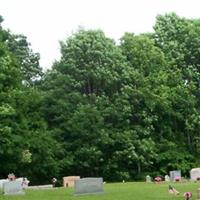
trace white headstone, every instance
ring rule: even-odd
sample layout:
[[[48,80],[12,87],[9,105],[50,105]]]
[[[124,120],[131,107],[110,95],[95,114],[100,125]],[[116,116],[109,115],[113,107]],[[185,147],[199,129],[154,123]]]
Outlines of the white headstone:
[[[9,180],[7,179],[0,179],[0,189],[3,189],[3,183],[5,182],[9,182]]]
[[[151,178],[148,174],[146,177],[146,182],[148,183],[152,182]]]
[[[199,179],[200,177],[200,168],[193,168],[190,172],[190,178],[192,181],[196,181],[198,177]]]
[[[14,195],[25,194],[23,189],[22,186],[21,181],[10,181],[8,182],[4,182],[3,185],[3,191],[4,195]]]
[[[165,182],[169,182],[170,181],[170,177],[167,175],[165,175]]]

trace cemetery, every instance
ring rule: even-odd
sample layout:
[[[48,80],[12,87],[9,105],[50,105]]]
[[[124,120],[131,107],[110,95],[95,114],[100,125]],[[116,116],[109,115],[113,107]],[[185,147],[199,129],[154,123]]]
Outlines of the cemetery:
[[[13,173],[9,174],[7,179],[1,179],[0,182],[0,199],[25,200],[39,200],[37,199],[46,200],[64,200],[66,199],[71,200],[78,199],[80,195],[83,200],[87,200],[91,199],[98,200],[98,199],[105,200],[136,200],[157,199],[161,200],[174,199],[184,199],[189,200],[190,198],[200,200],[200,189],[199,172],[199,168],[195,168],[190,170],[190,178],[185,181],[184,182],[181,176],[181,171],[179,170],[170,171],[168,175],[152,177],[148,174],[143,182],[130,182],[124,181],[117,183],[112,183],[104,182],[103,177],[92,177],[82,178],[79,176],[67,176],[63,177],[63,185],[58,187],[52,184],[47,185],[29,186],[30,181],[26,178],[17,178]],[[58,180],[54,177],[51,182],[55,182]]]
[[[128,7],[128,3],[121,0],[119,4],[111,0],[97,6],[90,0],[83,1],[79,0],[74,1],[75,10],[70,9],[70,1],[64,0],[38,1],[35,5],[36,0],[1,0],[1,9],[3,5],[3,1],[7,2],[5,12],[0,14],[0,200],[200,200],[200,47],[200,15],[189,18],[172,13],[155,13],[147,18],[153,20],[151,25],[147,20],[147,25],[138,19],[150,13],[142,10],[151,7],[142,4],[140,9],[133,11],[137,3],[130,4],[130,9],[124,12],[123,7]],[[94,25],[86,25],[89,29],[82,28],[82,19],[87,18],[94,22],[97,15],[99,22],[109,22],[108,26]],[[67,23],[76,18],[83,12],[76,30],[71,30]],[[114,21],[117,25],[118,36],[108,37],[110,31],[106,27],[113,31]],[[11,31],[18,30],[6,23],[7,14],[11,14],[8,21],[19,27],[19,33]],[[40,61],[46,56],[41,55],[49,52],[49,58],[45,61],[52,63],[48,65]],[[61,53],[54,59],[53,47]],[[41,44],[45,45],[40,53],[35,51]],[[31,46],[30,37],[33,42],[37,40],[38,45]],[[143,31],[134,29],[145,27],[151,28]],[[56,6],[63,5],[62,9],[56,10]],[[63,15],[67,13],[72,13],[67,18]],[[125,22],[131,22],[130,29]],[[115,9],[115,3],[119,6],[119,10]],[[138,17],[130,14],[142,14]],[[89,8],[89,4],[93,5],[93,9]],[[100,27],[106,28],[105,33]],[[63,38],[50,38],[54,36]],[[175,0],[164,2],[175,2]]]

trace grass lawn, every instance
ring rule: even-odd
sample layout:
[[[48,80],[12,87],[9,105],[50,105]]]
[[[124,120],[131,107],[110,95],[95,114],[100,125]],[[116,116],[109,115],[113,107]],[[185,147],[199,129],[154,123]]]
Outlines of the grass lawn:
[[[193,196],[191,199],[196,200],[197,190],[200,186],[200,183],[172,183],[171,185],[181,193],[177,196],[168,193],[168,184],[163,183],[159,184],[135,182],[131,183],[122,183],[104,184],[104,194],[95,195],[73,196],[73,189],[65,188],[46,189],[40,190],[27,190],[25,195],[19,196],[5,196],[0,193],[0,200],[168,200],[166,199],[173,200],[183,200],[183,193],[188,191],[192,192]]]

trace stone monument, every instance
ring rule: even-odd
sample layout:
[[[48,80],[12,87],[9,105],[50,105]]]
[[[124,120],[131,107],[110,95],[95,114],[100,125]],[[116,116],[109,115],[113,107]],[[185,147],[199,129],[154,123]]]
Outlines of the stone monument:
[[[170,171],[170,179],[171,181],[175,181],[179,179],[180,181],[181,179],[181,171],[180,170],[176,170],[174,171]]]
[[[6,195],[18,195],[25,194],[25,193],[22,187],[21,181],[17,181],[13,180],[14,181],[4,182],[3,185],[3,194]]]
[[[170,182],[170,177],[168,175],[164,175],[166,176],[163,178],[165,178],[165,182]]]
[[[75,180],[79,180],[80,178],[80,176],[66,176],[68,177],[63,177],[63,187],[74,187],[75,181]]]
[[[199,179],[200,179],[200,168],[193,168],[190,172],[190,180],[195,181]]]
[[[146,183],[151,183],[152,181],[150,176],[148,174],[146,177]]]
[[[90,194],[94,194],[103,193],[103,178],[82,178],[84,179],[76,180],[75,183],[75,193],[74,193],[75,195]]]
[[[7,179],[0,179],[0,189],[3,189],[3,183],[5,182],[9,182],[9,180]]]

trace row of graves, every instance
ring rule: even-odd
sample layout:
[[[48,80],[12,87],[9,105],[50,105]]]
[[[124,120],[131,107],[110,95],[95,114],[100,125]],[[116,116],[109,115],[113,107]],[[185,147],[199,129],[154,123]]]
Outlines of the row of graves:
[[[74,195],[91,194],[96,194],[103,193],[103,179],[102,177],[98,177],[80,178],[80,176],[66,176],[68,177],[63,177],[63,187],[74,187]],[[29,180],[26,178],[16,178],[14,174],[12,173],[13,174],[9,174],[7,179],[1,179],[0,182],[0,188],[3,192],[4,195],[24,195],[25,193],[25,189],[47,189],[55,187],[57,181],[56,177],[52,179],[52,184],[50,185],[33,186],[29,186]]]
[[[148,174],[146,177],[146,182],[149,183],[153,182],[155,183],[159,183],[163,181],[168,182],[178,182],[182,181],[181,172],[180,170],[176,170],[174,171],[170,171],[169,175],[165,175],[164,178],[164,180],[162,177],[158,176],[153,179]],[[190,172],[190,181],[200,181],[200,168],[193,168]]]
[[[80,176],[66,176],[68,177],[63,177],[63,187],[74,187],[74,195],[77,195],[103,193],[103,178],[101,177],[96,177],[80,178]],[[57,179],[55,178],[52,179],[52,184],[50,185],[38,186],[29,186],[29,182],[27,178],[16,178],[14,174],[12,173],[10,174],[9,174],[7,179],[1,179],[0,182],[0,189],[2,189],[4,195],[8,195],[25,194],[25,189],[36,188],[36,189],[45,188],[52,188],[56,185]],[[165,175],[164,180],[166,182],[171,182],[169,181],[177,182],[181,181],[181,172],[180,170],[176,170],[174,171],[170,171],[169,175]],[[195,168],[190,171],[190,180],[193,181],[199,181],[200,179],[200,168]],[[159,183],[163,181],[161,177],[155,177],[152,181],[152,179],[149,175],[147,176],[146,177],[146,182],[149,183],[156,182],[154,183]]]

